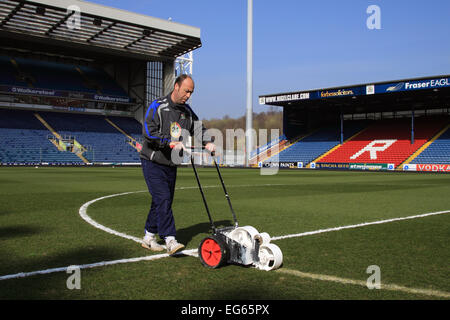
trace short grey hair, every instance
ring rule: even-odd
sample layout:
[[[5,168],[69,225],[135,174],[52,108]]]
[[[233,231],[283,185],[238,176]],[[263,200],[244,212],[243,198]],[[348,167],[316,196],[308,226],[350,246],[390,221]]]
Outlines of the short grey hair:
[[[192,80],[193,82],[193,78],[189,75],[187,74],[183,74],[179,76],[175,79],[174,86],[177,84],[180,86],[181,86],[182,82],[186,79],[188,78]]]

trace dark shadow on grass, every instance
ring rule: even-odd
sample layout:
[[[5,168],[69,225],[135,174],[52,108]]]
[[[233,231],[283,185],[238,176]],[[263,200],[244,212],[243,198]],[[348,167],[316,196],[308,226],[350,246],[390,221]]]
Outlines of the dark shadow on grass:
[[[21,300],[44,300],[48,299],[52,300],[67,299],[73,298],[74,294],[73,290],[69,290],[66,285],[66,281],[71,274],[61,271],[48,274],[34,275],[29,277],[4,280],[1,281],[0,290],[0,300],[4,299]],[[110,247],[99,246],[69,250],[50,256],[42,256],[23,259],[20,263],[20,270],[9,270],[8,274],[15,274],[21,272],[27,273],[42,270],[57,268],[64,268],[74,265],[82,265],[107,261],[123,259],[126,254],[123,250],[117,250]],[[83,270],[89,269],[81,269],[81,282],[87,282],[89,278],[83,278]],[[78,298],[83,299],[82,294],[84,294],[80,289]],[[6,275],[4,270],[1,275]]]
[[[18,226],[14,226],[0,227],[0,240],[6,240],[12,238],[24,237],[35,234],[40,233],[43,231],[39,226],[39,228],[25,225],[16,225]]]
[[[212,233],[211,226],[209,222],[203,222],[205,223],[201,223],[177,230],[177,238],[181,243],[186,244],[190,242],[196,235],[204,233]],[[232,222],[228,220],[223,220],[219,221],[215,221],[214,223],[216,227],[217,228],[221,227],[230,226],[232,225]]]

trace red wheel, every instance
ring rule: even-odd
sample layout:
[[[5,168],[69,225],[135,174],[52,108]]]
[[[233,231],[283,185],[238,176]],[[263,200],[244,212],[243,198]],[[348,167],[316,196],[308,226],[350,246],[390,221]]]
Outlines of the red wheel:
[[[201,261],[204,266],[211,268],[217,268],[221,266],[227,262],[228,254],[226,243],[218,237],[214,236],[210,236],[202,240],[199,247],[199,256]]]

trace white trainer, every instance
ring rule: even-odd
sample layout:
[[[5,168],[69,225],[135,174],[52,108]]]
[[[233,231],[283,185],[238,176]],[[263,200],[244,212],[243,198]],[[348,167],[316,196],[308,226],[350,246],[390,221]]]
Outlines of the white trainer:
[[[165,247],[157,243],[156,238],[156,236],[152,236],[146,235],[143,239],[141,245],[145,248],[154,251],[163,251]]]
[[[168,251],[169,255],[172,255],[178,252],[184,248],[185,246],[182,244],[178,243],[176,239],[171,239],[167,242],[166,247],[167,245],[167,253]]]

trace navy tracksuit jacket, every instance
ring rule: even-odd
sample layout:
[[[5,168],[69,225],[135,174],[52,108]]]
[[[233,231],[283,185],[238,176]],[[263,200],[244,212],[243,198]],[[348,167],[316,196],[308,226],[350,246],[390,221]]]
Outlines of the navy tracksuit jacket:
[[[162,239],[168,236],[176,236],[176,231],[172,209],[175,187],[177,168],[176,166],[181,163],[182,158],[178,152],[169,147],[170,141],[184,141],[189,136],[194,136],[192,140],[205,145],[213,140],[206,134],[204,126],[199,126],[198,118],[188,104],[180,105],[174,104],[171,100],[170,95],[154,100],[150,105],[146,111],[143,126],[143,143],[140,155],[144,177],[150,193],[152,197],[152,202],[145,226],[145,230],[155,234],[159,234]]]

